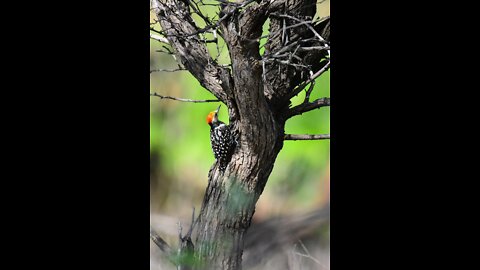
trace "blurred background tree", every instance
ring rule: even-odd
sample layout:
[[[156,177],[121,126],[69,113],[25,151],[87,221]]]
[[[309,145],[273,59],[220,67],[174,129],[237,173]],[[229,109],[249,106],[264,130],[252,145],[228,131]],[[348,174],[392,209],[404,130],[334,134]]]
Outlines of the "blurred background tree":
[[[208,172],[215,160],[211,150],[209,134],[210,128],[205,119],[207,114],[217,107],[219,103],[187,103],[151,97],[150,120],[150,200],[152,225],[162,224],[166,241],[174,244],[177,240],[177,230],[172,226],[177,220],[185,224],[190,224],[192,207],[200,209],[208,179]],[[257,203],[253,222],[257,223],[275,217],[309,212],[329,205],[329,180],[330,140],[317,140],[315,141],[286,141],[276,160],[275,165],[262,195]],[[216,99],[213,95],[204,89],[188,71],[164,72],[154,72],[158,69],[177,69],[178,65],[172,55],[159,52],[168,50],[164,44],[151,39],[150,44],[150,89],[163,95],[195,99]],[[292,118],[286,124],[284,133],[297,134],[330,134],[330,108],[327,106]],[[315,87],[311,99],[330,96],[329,70],[316,80]],[[321,18],[329,15],[330,0],[318,2],[316,18]],[[224,48],[218,56],[218,63],[229,63],[228,50]],[[305,92],[303,91],[292,99],[292,107],[304,101]],[[316,235],[328,238],[328,226],[316,229]],[[223,105],[220,112],[220,119],[228,124],[228,111]],[[217,55],[213,43],[208,45],[213,58]],[[215,13],[219,10],[213,6],[207,12]],[[155,22],[156,15],[151,11],[151,23]],[[268,22],[263,28],[264,34],[268,34]],[[194,17],[201,28],[202,21]],[[321,263],[328,266],[328,262]]]

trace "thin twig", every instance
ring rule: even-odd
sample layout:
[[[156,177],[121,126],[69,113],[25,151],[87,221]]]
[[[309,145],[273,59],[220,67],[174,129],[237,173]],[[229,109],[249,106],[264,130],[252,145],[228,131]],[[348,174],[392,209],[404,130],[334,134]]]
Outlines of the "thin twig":
[[[293,251],[294,253],[295,254],[300,256],[303,257],[311,259],[313,261],[323,268],[326,268],[320,261],[312,256],[301,240],[299,240],[299,244],[300,243],[302,247],[305,252],[305,254],[295,251],[296,246],[295,246]]]
[[[168,39],[159,35],[150,33],[150,38],[158,41],[164,43],[169,44],[169,43]]]
[[[276,16],[282,18],[287,18],[300,22],[304,22],[304,21],[298,18],[285,14],[281,14],[274,12],[276,13],[271,13],[272,16]],[[312,24],[306,24],[306,25],[314,34],[318,39],[325,42],[325,39],[310,25]],[[330,55],[330,50],[329,49],[327,50],[329,57]]]
[[[184,102],[200,103],[213,102],[220,102],[220,100],[195,100],[189,99],[179,98],[168,96],[164,96],[159,94],[155,92],[154,93],[150,93],[150,96],[154,96],[158,97],[162,99],[169,99]]]
[[[300,50],[303,51],[308,51],[317,50],[321,51],[326,50],[330,50],[330,47],[328,46],[313,46],[311,47],[301,47]]]
[[[154,231],[152,227],[150,229],[150,237],[155,244],[159,247],[162,252],[163,252],[168,256],[170,256],[172,251],[172,250],[168,244]]]
[[[188,69],[180,68],[176,68],[178,69],[158,69],[150,70],[150,73],[157,72],[170,72],[183,71]]]
[[[284,138],[284,140],[319,140],[330,139],[330,134],[319,134],[315,135],[305,134],[286,134]]]
[[[289,96],[288,99],[289,99],[297,95],[302,91],[304,87],[321,75],[330,68],[330,61],[328,61],[326,65],[325,63],[325,66],[319,70],[314,74],[308,80],[304,82],[300,85],[295,88]]]
[[[174,256],[175,256],[174,251],[158,234],[154,231],[152,227],[150,227],[150,237],[152,241],[156,244],[163,253],[162,255],[168,259],[173,265],[177,266],[178,264],[175,259]]]
[[[182,37],[185,38],[198,35],[199,34],[204,33],[210,30],[211,29],[215,29],[219,27],[222,22],[228,18],[233,14],[239,10],[243,8],[249,4],[255,1],[256,0],[245,0],[244,2],[240,3],[228,2],[229,5],[233,5],[236,7],[226,13],[213,24],[209,24],[204,27],[204,28],[199,29],[195,32],[184,35],[172,35],[178,38]],[[165,36],[172,36],[167,34],[166,34]]]
[[[315,85],[315,81],[312,81],[310,84],[310,86],[308,90],[307,89],[305,98],[304,103],[308,103],[310,98],[310,96],[313,90]]]

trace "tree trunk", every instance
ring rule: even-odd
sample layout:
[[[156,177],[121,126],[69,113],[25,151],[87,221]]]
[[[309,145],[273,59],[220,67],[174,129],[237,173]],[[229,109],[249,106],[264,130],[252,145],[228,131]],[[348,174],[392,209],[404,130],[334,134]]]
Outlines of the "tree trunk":
[[[218,169],[216,163],[209,172],[209,180],[198,223],[197,251],[199,256],[208,262],[209,269],[241,269],[241,261],[245,232],[249,227],[255,209],[255,205],[264,188],[273,167],[276,158],[283,145],[283,122],[276,119],[268,108],[264,98],[257,98],[252,96],[263,94],[263,89],[259,83],[258,75],[253,75],[259,70],[244,68],[248,64],[254,68],[255,64],[247,61],[234,64],[235,84],[235,93],[239,101],[237,105],[240,118],[232,124],[240,136],[239,142],[231,161],[223,175]],[[256,89],[256,91],[245,91],[243,87],[250,89]],[[240,68],[239,72],[235,72],[235,68]],[[232,58],[233,62],[238,62]]]
[[[209,172],[209,181],[199,218],[197,227],[196,252],[200,258],[208,263],[207,269],[241,269],[241,263],[245,233],[250,226],[256,203],[263,190],[273,166],[276,157],[281,147],[281,142],[275,132],[263,132],[262,136],[257,140],[258,144],[254,146],[255,152],[246,151],[240,148],[233,158],[223,175],[216,164]],[[272,144],[275,140],[279,143]]]
[[[240,18],[239,30],[236,24],[230,23],[222,24],[222,31],[227,42],[232,63],[233,87],[233,96],[228,99],[232,105],[231,114],[238,115],[231,124],[235,133],[240,135],[236,150],[225,172],[221,173],[216,165],[210,170],[208,185],[200,214],[197,241],[196,241],[198,256],[207,261],[209,269],[241,269],[241,261],[243,250],[244,236],[250,225],[256,203],[264,188],[272,169],[276,158],[283,145],[284,121],[276,118],[274,113],[270,108],[264,95],[264,86],[262,80],[262,67],[257,42],[243,42],[233,33],[237,32],[250,33],[253,37],[261,35],[261,26],[245,26]],[[257,34],[250,30],[242,29],[242,27],[256,27]]]

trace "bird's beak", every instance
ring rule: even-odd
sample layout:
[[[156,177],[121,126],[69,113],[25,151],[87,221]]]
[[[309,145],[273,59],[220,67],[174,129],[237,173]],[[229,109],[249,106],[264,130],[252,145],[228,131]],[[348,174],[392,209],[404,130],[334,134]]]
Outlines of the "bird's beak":
[[[220,109],[221,105],[219,105],[219,106],[215,112],[217,115]]]

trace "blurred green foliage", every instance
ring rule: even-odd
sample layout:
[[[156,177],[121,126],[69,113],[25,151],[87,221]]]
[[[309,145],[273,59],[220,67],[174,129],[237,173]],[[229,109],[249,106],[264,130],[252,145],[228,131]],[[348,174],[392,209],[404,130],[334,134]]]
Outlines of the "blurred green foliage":
[[[209,139],[209,127],[206,122],[206,115],[217,107],[219,103],[188,103],[151,97],[150,122],[151,182],[151,210],[155,212],[169,213],[175,216],[189,216],[193,205],[199,210],[207,183],[208,172],[214,161]],[[317,208],[328,199],[330,146],[330,140],[320,140],[318,141],[285,141],[283,148],[278,156],[268,183],[257,205],[256,215],[270,216],[280,212],[300,210],[304,212]],[[215,97],[202,87],[195,78],[186,71],[176,72],[155,72],[150,75],[150,91],[165,95],[194,99],[215,99]],[[330,107],[324,107],[290,119],[286,124],[285,131],[292,134],[330,134]],[[179,67],[171,55],[156,52],[163,49],[164,44],[151,40],[151,60],[150,69],[174,69]],[[330,96],[330,73],[329,71],[317,79],[311,99]],[[219,55],[219,62],[223,64],[229,63],[228,50],[221,39],[218,46],[223,49]],[[220,120],[228,123],[227,107],[222,106],[219,116]],[[293,106],[303,101],[305,91],[292,99]],[[217,56],[216,44],[209,44],[208,48],[213,58]],[[264,34],[268,32],[268,24],[264,24]],[[214,38],[211,33],[206,38]],[[212,12],[217,10],[212,7]]]

